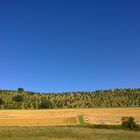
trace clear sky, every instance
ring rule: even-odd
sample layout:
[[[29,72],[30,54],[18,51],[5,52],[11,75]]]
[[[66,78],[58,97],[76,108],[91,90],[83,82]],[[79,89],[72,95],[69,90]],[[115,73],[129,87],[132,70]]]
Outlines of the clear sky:
[[[77,91],[93,91],[99,89],[126,88],[135,88],[140,87],[140,0],[0,0],[0,89],[12,89],[14,90],[22,86],[25,90],[29,90],[43,92],[54,92]]]

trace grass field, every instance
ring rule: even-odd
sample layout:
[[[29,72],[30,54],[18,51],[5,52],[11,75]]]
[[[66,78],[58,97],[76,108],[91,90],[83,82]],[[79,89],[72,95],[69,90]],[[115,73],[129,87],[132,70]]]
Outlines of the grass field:
[[[91,124],[102,124],[115,125],[119,125],[121,122],[121,117],[126,116],[133,116],[138,124],[140,124],[140,108],[96,108],[94,109],[60,109],[40,110],[0,110],[0,126],[51,126],[70,125],[75,125],[79,124],[81,119],[79,119],[79,116],[83,116],[85,122]]]
[[[67,126],[62,127],[58,127],[52,126],[54,127],[0,127],[0,140],[139,140],[140,138],[140,131],[121,130],[101,129],[97,129],[77,127],[71,126],[73,127],[65,127]]]

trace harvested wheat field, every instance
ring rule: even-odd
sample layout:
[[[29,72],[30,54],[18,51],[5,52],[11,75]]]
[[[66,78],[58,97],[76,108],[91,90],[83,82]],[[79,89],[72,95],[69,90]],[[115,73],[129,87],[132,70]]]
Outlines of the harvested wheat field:
[[[93,124],[102,124],[117,125],[121,123],[121,117],[128,116],[133,116],[138,124],[140,124],[140,108],[96,108],[92,109],[59,109],[39,110],[0,110],[0,126],[49,126],[68,125],[75,125],[79,124],[79,121],[78,116],[83,116],[85,120],[86,123]]]

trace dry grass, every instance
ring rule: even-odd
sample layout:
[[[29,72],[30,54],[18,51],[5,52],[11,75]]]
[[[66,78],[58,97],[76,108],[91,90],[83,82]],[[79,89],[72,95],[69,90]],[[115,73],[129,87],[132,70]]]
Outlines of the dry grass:
[[[120,124],[121,117],[126,116],[133,116],[136,120],[139,125],[140,123],[140,108],[96,108],[94,109],[60,109],[40,110],[0,110],[0,126],[50,126],[55,125],[53,126],[60,125],[76,125],[79,123],[78,120],[78,116],[80,115],[84,116],[86,122],[92,124]]]
[[[59,127],[52,126],[54,127],[0,127],[0,140],[138,140],[140,139],[140,135],[139,131],[122,130],[104,129],[95,129],[83,127],[69,127],[65,126],[61,127],[57,126]]]

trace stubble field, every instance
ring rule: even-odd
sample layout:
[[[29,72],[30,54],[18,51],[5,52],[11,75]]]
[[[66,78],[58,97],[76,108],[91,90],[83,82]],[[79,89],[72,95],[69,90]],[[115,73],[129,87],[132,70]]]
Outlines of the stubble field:
[[[140,108],[97,108],[93,109],[60,109],[40,110],[0,110],[0,126],[50,126],[77,125],[79,124],[79,120],[78,117],[82,115],[86,123],[91,124],[100,124],[117,125],[121,124],[121,117],[128,116],[133,116],[138,124],[140,124]]]

